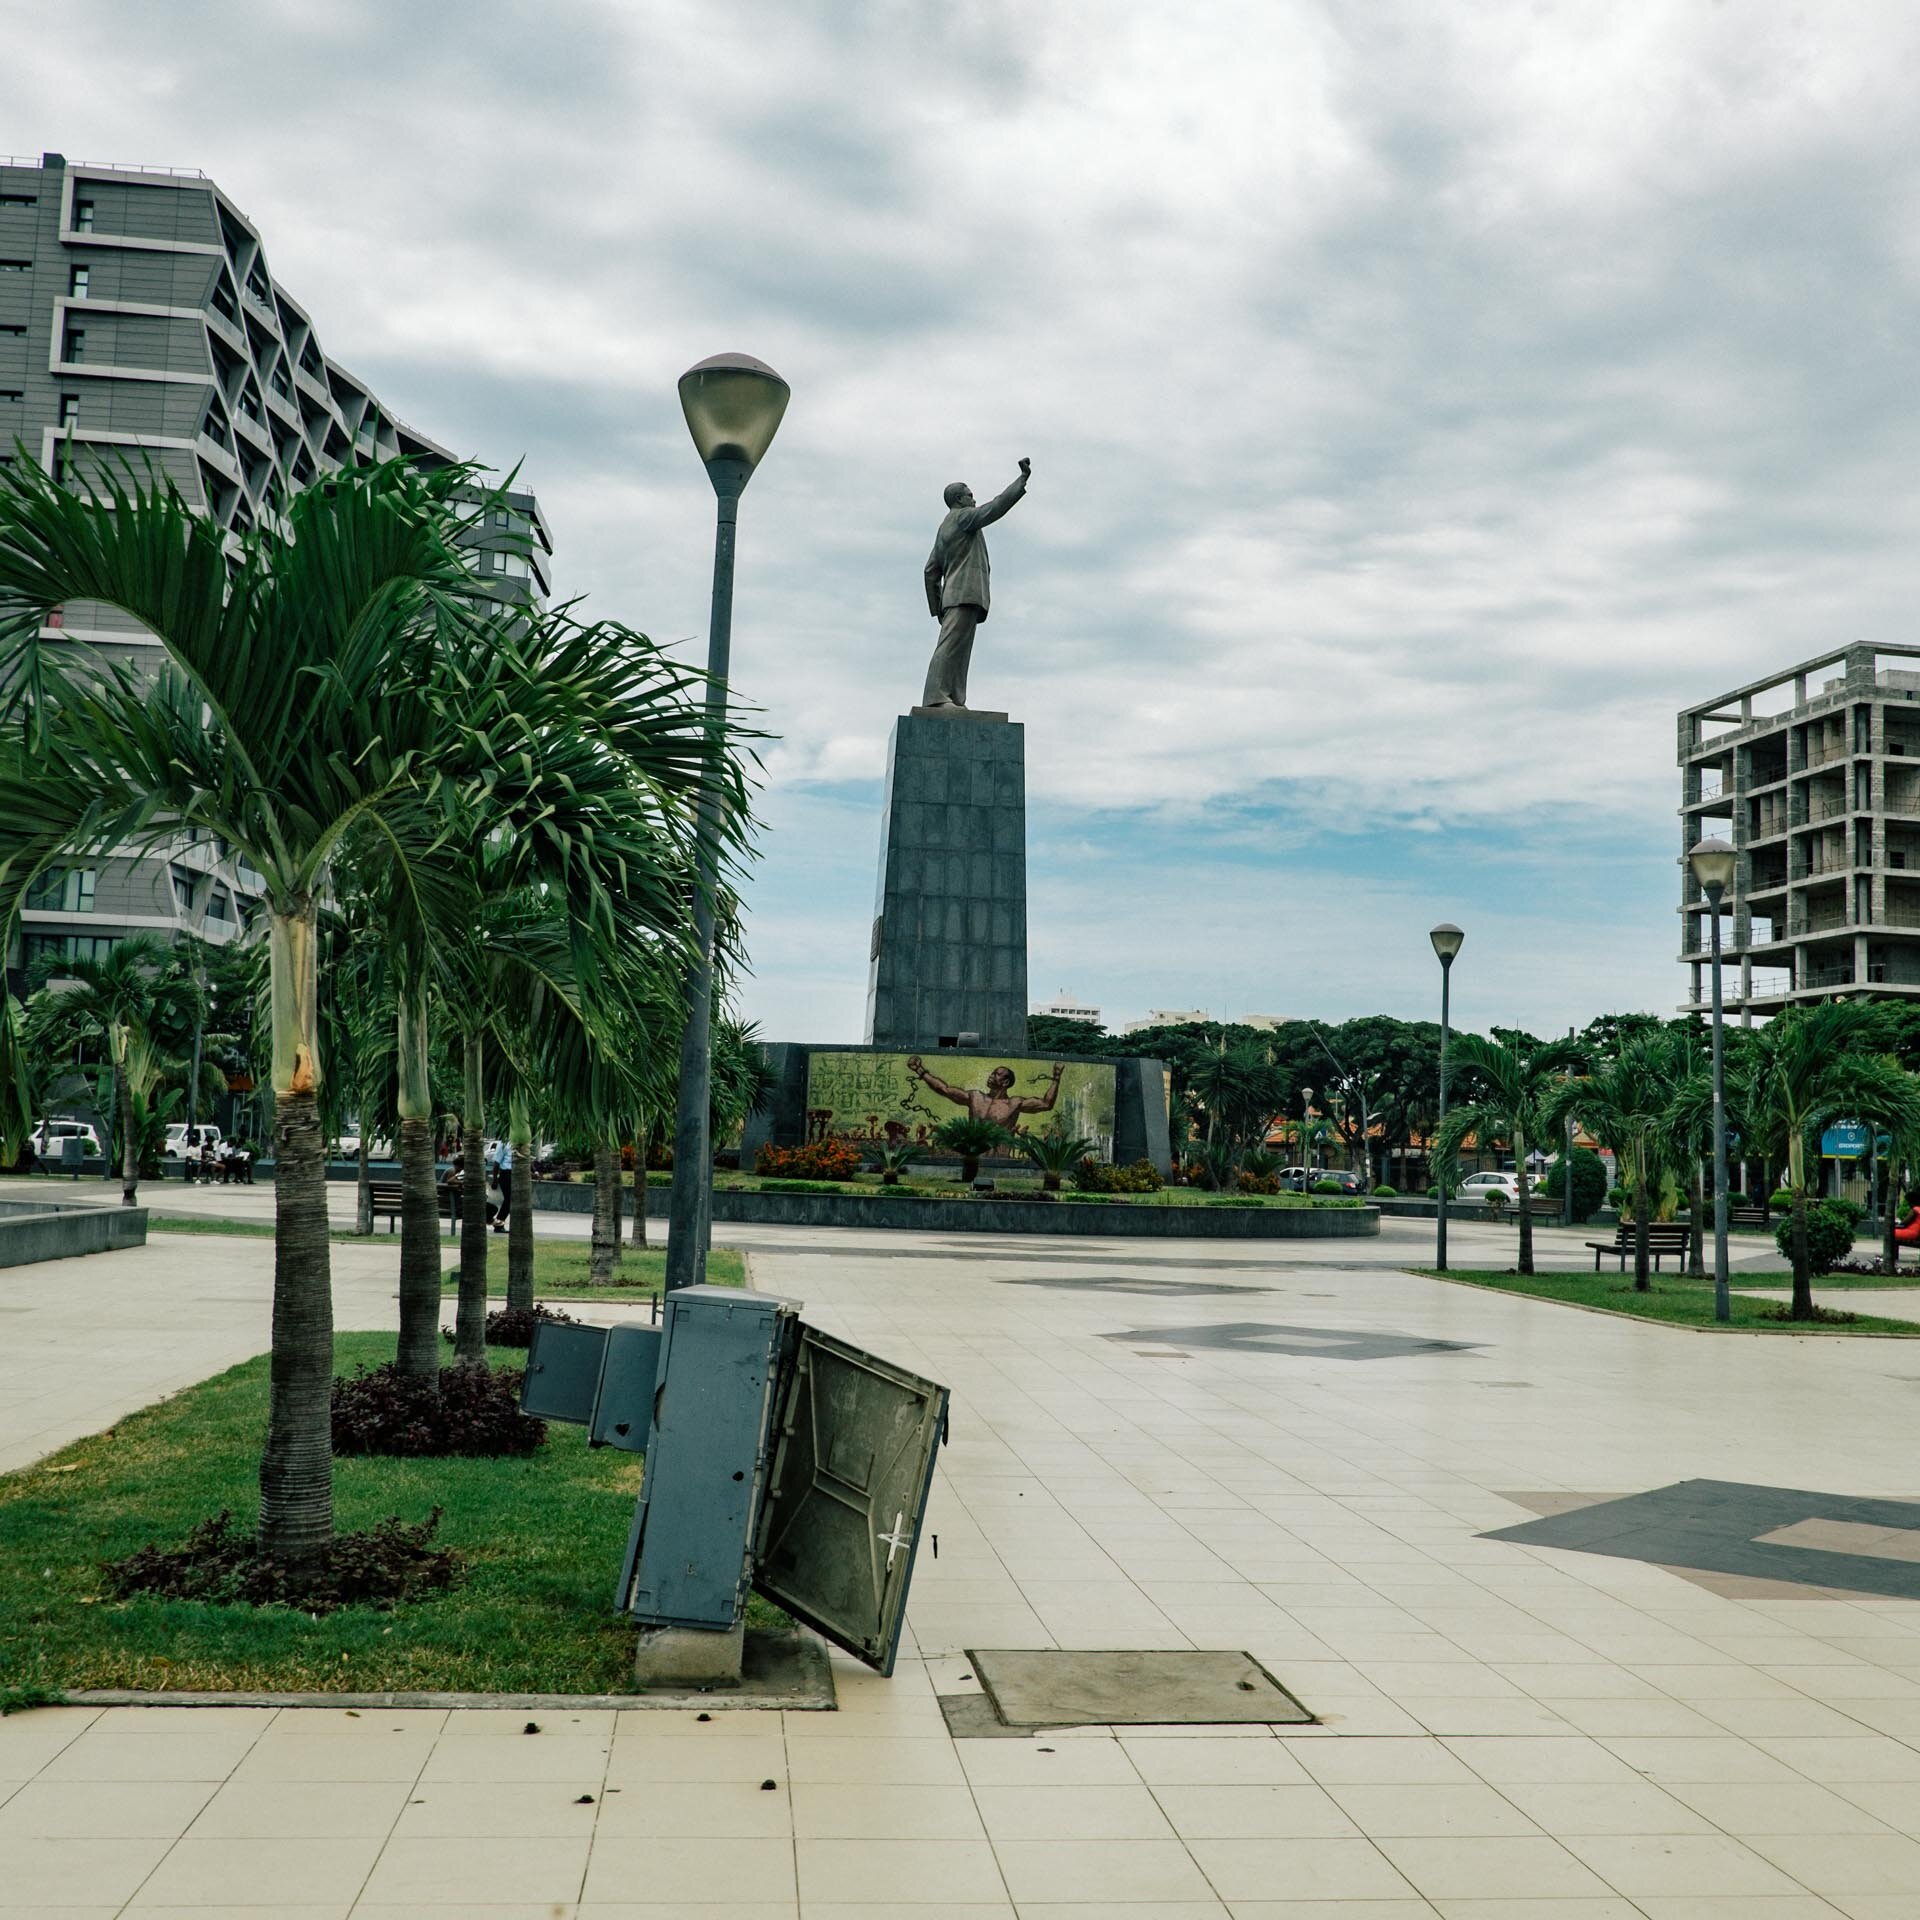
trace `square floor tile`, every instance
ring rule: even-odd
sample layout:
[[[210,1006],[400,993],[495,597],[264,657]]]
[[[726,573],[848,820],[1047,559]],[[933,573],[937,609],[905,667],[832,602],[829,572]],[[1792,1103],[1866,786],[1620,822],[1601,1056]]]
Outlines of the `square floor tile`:
[[[1383,1838],[1377,1844],[1412,1885],[1432,1899],[1520,1899],[1604,1897],[1614,1891],[1556,1841],[1545,1837]]]
[[[81,1842],[71,1838],[8,1838],[4,1851],[4,1889],[9,1908],[104,1904],[116,1908],[131,1897],[174,1843],[162,1837],[117,1838],[93,1836]]]
[[[1136,1784],[1038,1786],[973,1786],[972,1793],[988,1836],[997,1844],[1004,1840],[1173,1839],[1173,1829],[1147,1786]],[[1214,1795],[1231,1790],[1215,1787],[1200,1790]]]
[[[1536,1825],[1508,1797],[1488,1786],[1472,1782],[1436,1785],[1358,1784],[1332,1786],[1328,1791],[1361,1832],[1371,1837],[1487,1837],[1534,1834]],[[1582,1787],[1573,1791],[1590,1792],[1596,1789]]]
[[[769,1838],[619,1838],[600,1836],[593,1842],[582,1899],[587,1904],[628,1902],[643,1891],[652,1904],[713,1902],[717,1898],[745,1903],[795,1900],[794,1842]]]
[[[793,1787],[793,1832],[808,1839],[980,1839],[986,1837],[973,1792],[964,1785],[840,1784],[802,1782]]]
[[[1242,1901],[1268,1901],[1283,1895],[1297,1900],[1360,1901],[1409,1897],[1414,1890],[1371,1841],[1363,1839],[1336,1838],[1288,1840],[1196,1840],[1190,1850],[1215,1891],[1232,1906]]]
[[[1920,1900],[1920,1840],[1889,1833],[1879,1834],[1750,1836],[1745,1843],[1809,1890],[1831,1898],[1852,1894],[1899,1895]]]
[[[1357,1836],[1362,1830],[1328,1791],[1315,1784],[1244,1784],[1159,1786],[1154,1794],[1181,1839],[1248,1839]]]
[[[445,1839],[462,1837],[543,1838],[590,1835],[625,1803],[621,1796],[607,1797],[598,1779],[563,1783],[446,1783],[401,1785],[402,1804],[393,1832],[396,1837]],[[591,1796],[591,1804],[580,1804],[581,1795]]]
[[[233,1779],[219,1787],[192,1828],[195,1838],[277,1838],[386,1837],[401,1815],[412,1790],[407,1782],[279,1782]]]
[[[216,1907],[259,1903],[263,1892],[295,1887],[312,1902],[351,1900],[360,1893],[382,1844],[372,1837],[336,1837],[324,1839],[206,1837],[189,1835],[177,1842],[140,1889],[134,1908],[160,1905]]]
[[[1131,1902],[1204,1900],[1220,1889],[1210,1887],[1185,1847],[1172,1840],[1083,1840],[1059,1839],[995,1841],[994,1851],[1017,1906],[1050,1902]]]
[[[833,1840],[808,1838],[795,1842],[802,1906],[810,1908],[817,1902],[839,1902],[908,1909],[933,1903],[978,1903],[1005,1900],[1008,1892],[992,1847],[985,1841],[919,1840]]]
[[[26,1783],[0,1806],[0,1855],[11,1841],[36,1838],[174,1838],[186,1831],[211,1796],[220,1789],[214,1782],[68,1782],[39,1780]]]
[[[1575,1836],[1568,1836],[1565,1844],[1618,1892],[1638,1901],[1642,1896],[1727,1896],[1788,1894],[1805,1890],[1746,1844],[1722,1835]]]
[[[785,1837],[793,1832],[793,1805],[787,1784],[778,1781],[770,1791],[759,1782],[682,1782],[661,1782],[601,1797],[597,1831],[605,1836],[638,1837],[646,1834],[694,1839],[736,1836]],[[847,1792],[882,1793],[888,1789],[867,1787]]]

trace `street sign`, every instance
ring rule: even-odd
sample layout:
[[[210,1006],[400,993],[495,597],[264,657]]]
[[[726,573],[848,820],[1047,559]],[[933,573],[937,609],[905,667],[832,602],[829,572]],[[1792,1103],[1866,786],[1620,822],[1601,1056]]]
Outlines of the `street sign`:
[[[1821,1154],[1823,1158],[1852,1160],[1865,1157],[1868,1151],[1869,1131],[1865,1124],[1855,1121],[1843,1121],[1831,1126],[1824,1131],[1821,1138]]]

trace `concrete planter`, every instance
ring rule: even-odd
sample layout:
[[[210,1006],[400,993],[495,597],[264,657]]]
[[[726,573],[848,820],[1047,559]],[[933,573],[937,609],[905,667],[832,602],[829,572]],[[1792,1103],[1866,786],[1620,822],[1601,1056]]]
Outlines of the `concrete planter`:
[[[0,1201],[0,1268],[23,1265],[146,1244],[148,1217],[146,1208],[100,1207],[8,1199]]]
[[[718,1222],[953,1232],[991,1232],[1094,1237],[1280,1239],[1349,1239],[1379,1235],[1380,1217],[1376,1208],[1273,1209],[1225,1206],[1176,1207],[983,1197],[932,1198],[904,1195],[855,1196],[798,1192],[763,1193],[720,1190],[714,1194],[713,1218]],[[535,1182],[535,1209],[584,1214],[592,1211],[594,1188],[590,1183]],[[650,1219],[668,1216],[670,1187],[649,1186],[647,1211]],[[632,1216],[632,1189],[620,1188],[623,1217]]]

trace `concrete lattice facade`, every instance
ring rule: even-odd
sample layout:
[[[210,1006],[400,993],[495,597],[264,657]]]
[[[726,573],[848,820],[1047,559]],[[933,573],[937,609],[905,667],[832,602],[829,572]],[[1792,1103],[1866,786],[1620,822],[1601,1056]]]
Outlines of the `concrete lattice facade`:
[[[1745,1018],[1770,1015],[1793,1003],[1841,995],[1920,999],[1920,647],[1852,645],[1836,649],[1679,714],[1678,756],[1683,785],[1680,821],[1682,961],[1691,971],[1690,1011],[1709,1004],[1709,909],[1687,866],[1686,850],[1703,838],[1724,838],[1738,851],[1735,883],[1722,903],[1725,1005]]]
[[[324,352],[307,311],[274,280],[258,230],[216,185],[199,172],[88,165],[48,153],[36,161],[0,161],[0,462],[28,457],[71,485],[85,486],[90,471],[162,470],[192,506],[237,537],[252,526],[279,524],[291,494],[326,472],[401,456],[437,467],[453,456],[404,424],[360,381]],[[108,855],[49,877],[24,912],[20,966],[60,950],[92,954],[125,935],[194,933],[215,941],[240,937],[259,898],[259,877],[210,842],[185,840],[163,856]],[[531,492],[502,494],[464,540],[491,598],[543,605],[551,593],[551,536]],[[44,632],[141,665],[155,661],[156,641],[127,616],[93,603],[72,603]]]

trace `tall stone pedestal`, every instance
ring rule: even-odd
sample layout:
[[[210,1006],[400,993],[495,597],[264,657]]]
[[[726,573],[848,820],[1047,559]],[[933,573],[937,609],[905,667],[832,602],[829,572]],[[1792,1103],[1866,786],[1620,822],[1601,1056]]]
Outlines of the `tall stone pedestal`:
[[[1024,728],[1003,715],[918,709],[896,721],[890,741],[880,869],[871,942],[865,1040],[869,1045],[915,1050],[968,1045],[991,1051],[1024,1052],[1027,1015]]]

